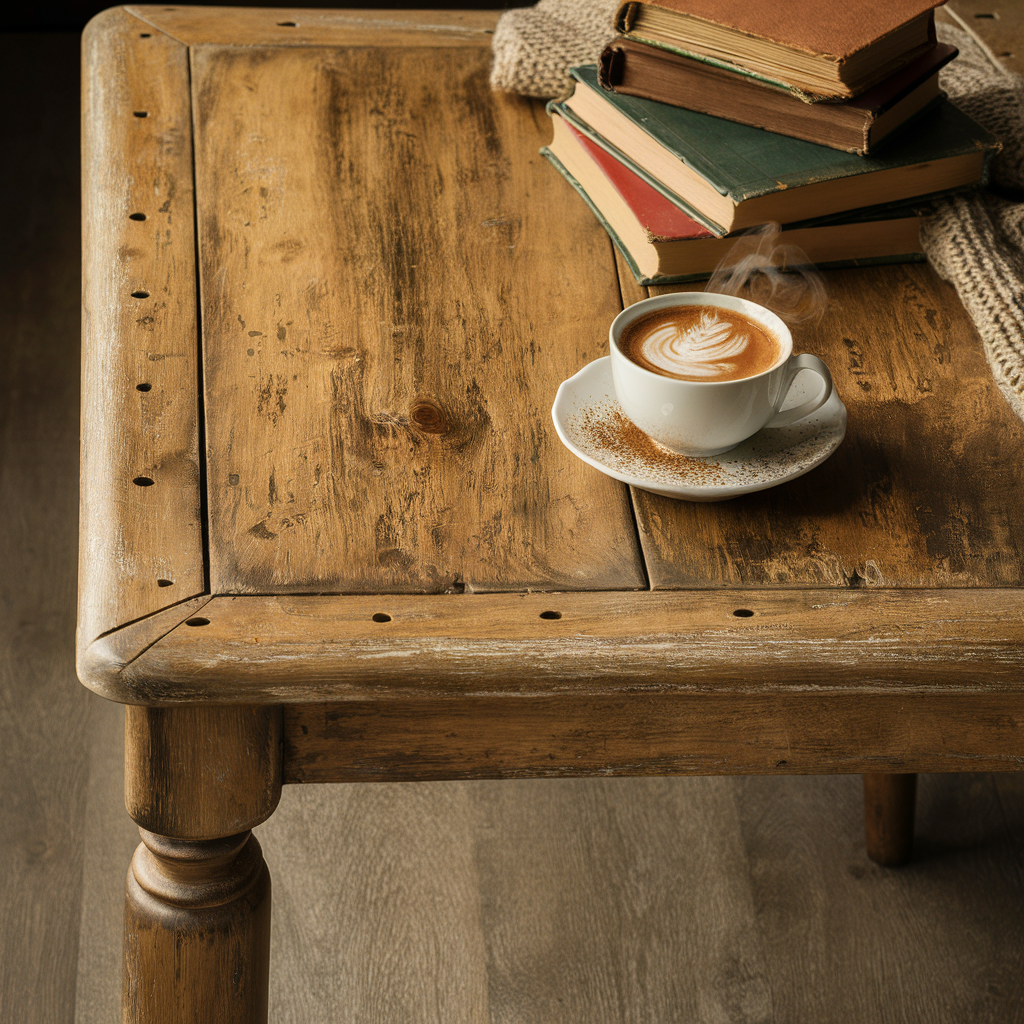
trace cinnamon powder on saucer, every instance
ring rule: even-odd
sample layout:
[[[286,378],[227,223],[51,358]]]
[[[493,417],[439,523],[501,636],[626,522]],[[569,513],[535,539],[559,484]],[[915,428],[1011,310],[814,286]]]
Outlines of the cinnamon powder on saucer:
[[[596,457],[599,453],[604,461],[614,462],[620,470],[641,477],[655,477],[668,482],[684,482],[692,486],[710,486],[725,483],[726,475],[719,466],[703,459],[678,454],[657,442],[641,430],[618,409],[605,407],[585,409],[577,420],[581,435]]]

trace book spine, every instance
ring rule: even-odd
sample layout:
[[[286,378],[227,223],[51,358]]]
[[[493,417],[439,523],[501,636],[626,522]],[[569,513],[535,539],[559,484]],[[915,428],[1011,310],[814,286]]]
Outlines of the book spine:
[[[622,84],[626,55],[622,49],[609,44],[601,53],[598,62],[598,82],[604,89],[613,90]]]
[[[637,2],[626,2],[621,5],[616,13],[614,20],[615,28],[617,32],[624,34],[631,30],[635,21],[639,5]]]

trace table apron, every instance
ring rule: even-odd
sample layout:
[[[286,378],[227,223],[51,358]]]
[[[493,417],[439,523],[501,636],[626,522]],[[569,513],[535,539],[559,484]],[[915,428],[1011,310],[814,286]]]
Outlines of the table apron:
[[[954,694],[862,694],[754,695],[743,693],[625,695],[616,700],[581,700],[566,696],[399,701],[384,705],[367,702],[285,706],[283,782],[334,782],[600,776],[1005,771],[1024,768],[1024,697],[995,694],[974,695],[969,702]]]

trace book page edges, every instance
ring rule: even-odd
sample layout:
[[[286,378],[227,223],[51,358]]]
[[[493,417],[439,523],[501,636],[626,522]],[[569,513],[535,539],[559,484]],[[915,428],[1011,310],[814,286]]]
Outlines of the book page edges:
[[[573,97],[562,103],[554,103],[554,109],[582,134],[596,143],[699,223],[719,237],[728,233],[731,228],[715,220],[712,215],[700,210],[686,197],[664,184],[654,168],[645,167],[599,133],[568,105]],[[721,195],[701,176],[682,161],[662,150],[665,154],[666,168],[685,175],[690,181],[699,183],[701,192],[713,192],[717,199],[716,206],[728,215],[728,223],[732,221],[734,204],[728,196]]]
[[[652,240],[647,256],[655,261],[659,269],[665,261],[670,265],[681,261],[692,268],[695,263],[703,269],[681,269],[678,273],[647,269],[648,259],[644,259],[645,269],[641,268],[634,256],[580,183],[547,146],[539,151],[569,183],[585,202],[626,262],[637,283],[644,285],[671,284],[705,280],[713,273],[712,261],[716,265],[736,240],[732,238],[712,238],[677,240]],[[888,253],[865,256],[815,261],[817,269],[827,269],[924,261],[918,236],[916,218],[899,218],[893,224],[900,233]],[[815,245],[807,233],[816,229],[797,227],[783,232],[784,242],[813,250]],[[686,257],[662,249],[683,248],[693,254]],[[912,222],[914,227],[906,232]],[[848,230],[850,226],[841,225]]]

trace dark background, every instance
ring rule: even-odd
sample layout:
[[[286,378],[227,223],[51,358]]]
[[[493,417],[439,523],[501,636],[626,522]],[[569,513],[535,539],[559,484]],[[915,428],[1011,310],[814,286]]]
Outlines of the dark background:
[[[61,0],[53,3],[28,5],[11,10],[0,19],[0,31],[37,31],[42,30],[81,31],[92,16],[116,4],[116,2],[88,2],[84,0]],[[529,6],[532,0],[421,0],[327,0],[323,2],[306,2],[296,5],[289,5],[286,0],[260,3],[256,0],[238,3],[222,2],[217,6],[274,7],[300,6],[306,8],[318,8],[337,9],[342,8],[407,9],[503,9],[516,6]]]

